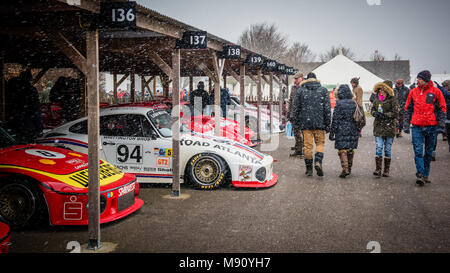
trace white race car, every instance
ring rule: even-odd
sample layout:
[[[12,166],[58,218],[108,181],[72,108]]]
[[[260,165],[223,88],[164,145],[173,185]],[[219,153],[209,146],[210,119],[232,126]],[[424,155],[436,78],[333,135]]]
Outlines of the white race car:
[[[244,101],[245,111],[245,118],[246,126],[256,132],[257,130],[257,107]],[[239,122],[240,108],[240,98],[236,96],[231,96],[231,105],[228,105],[227,117],[235,120]],[[270,111],[262,106],[261,109],[261,134],[270,134]],[[282,133],[285,129],[281,122],[280,123],[279,113],[273,110],[273,117],[272,132],[276,134],[277,133]]]
[[[172,143],[171,116],[164,110],[148,106],[140,107],[116,107],[104,108],[100,110],[100,156],[124,171],[135,174],[138,182],[149,183],[172,183]],[[278,178],[276,174],[272,172],[273,158],[244,145],[225,138],[194,134],[182,126],[180,141],[180,170],[182,182],[186,182],[199,189],[213,189],[229,183],[236,187],[252,187],[259,188],[272,186],[277,183]],[[43,138],[39,139],[38,143],[56,146],[74,150],[79,152],[86,153],[88,148],[87,121],[86,117],[68,123],[46,133]]]

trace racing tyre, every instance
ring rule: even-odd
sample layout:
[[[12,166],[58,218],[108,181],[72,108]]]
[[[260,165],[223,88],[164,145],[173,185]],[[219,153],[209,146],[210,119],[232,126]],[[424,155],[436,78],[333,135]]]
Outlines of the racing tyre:
[[[227,183],[229,179],[230,175],[230,171],[228,166],[222,158],[214,154],[208,153],[203,153],[193,156],[188,162],[186,168],[185,177],[187,177],[188,181],[193,187],[197,189],[208,190],[215,189]]]
[[[15,229],[19,229],[40,224],[46,217],[46,207],[44,198],[42,192],[26,178],[20,177],[6,177],[0,184],[0,218],[4,220],[8,225]]]

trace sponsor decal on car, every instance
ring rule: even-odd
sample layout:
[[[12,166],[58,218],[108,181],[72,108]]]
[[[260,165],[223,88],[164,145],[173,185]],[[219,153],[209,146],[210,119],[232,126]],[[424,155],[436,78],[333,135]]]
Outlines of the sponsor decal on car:
[[[251,177],[252,177],[252,166],[244,165],[240,165],[239,168],[239,181],[250,181]]]

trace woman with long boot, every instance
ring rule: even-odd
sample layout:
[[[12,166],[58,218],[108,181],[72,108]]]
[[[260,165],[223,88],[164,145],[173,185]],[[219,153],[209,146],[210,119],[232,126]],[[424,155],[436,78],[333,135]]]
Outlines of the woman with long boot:
[[[373,131],[376,143],[376,156],[375,158],[376,168],[373,174],[378,177],[387,177],[389,176],[391,160],[391,150],[396,132],[396,120],[399,110],[399,106],[397,98],[394,95],[393,89],[385,83],[381,82],[376,84],[374,87],[373,92],[375,96],[371,110],[371,114],[375,119],[373,127]],[[383,149],[384,151],[384,169],[382,173],[383,157]]]
[[[342,171],[339,177],[344,178],[351,174],[351,170],[353,162],[354,153],[358,146],[359,134],[359,130],[353,117],[356,107],[352,92],[348,85],[344,84],[339,86],[337,93],[338,99],[334,109],[331,128],[329,138],[331,141],[335,141],[335,149],[337,149],[341,164]]]

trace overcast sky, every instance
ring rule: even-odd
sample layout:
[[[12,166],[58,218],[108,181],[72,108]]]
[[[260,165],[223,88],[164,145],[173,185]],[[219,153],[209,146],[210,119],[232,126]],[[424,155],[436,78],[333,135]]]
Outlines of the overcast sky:
[[[280,32],[288,36],[290,43],[297,42],[307,43],[316,55],[323,53],[334,45],[342,45],[350,48],[356,55],[356,60],[368,60],[373,52],[377,49],[390,61],[397,52],[403,59],[409,59],[411,63],[411,74],[416,75],[420,70],[429,69],[433,74],[444,73],[450,73],[450,0],[295,0],[156,0],[136,0],[141,5],[235,43],[242,32],[252,24],[266,22],[270,24],[276,24]]]

